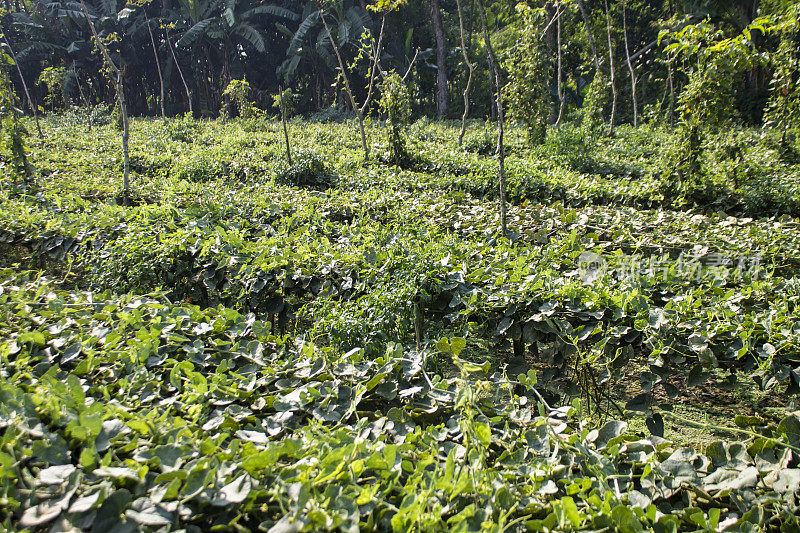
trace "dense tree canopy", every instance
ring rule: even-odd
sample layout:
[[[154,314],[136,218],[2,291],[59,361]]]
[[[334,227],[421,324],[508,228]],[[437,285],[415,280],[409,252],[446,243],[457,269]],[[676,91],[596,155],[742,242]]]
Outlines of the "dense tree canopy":
[[[298,112],[311,113],[336,105],[350,107],[338,75],[341,70],[332,44],[337,45],[350,69],[357,100],[364,101],[369,85],[369,62],[363,47],[375,47],[383,17],[364,0],[340,0],[326,4],[333,44],[320,16],[320,7],[316,1],[194,0],[136,1],[90,0],[85,3],[100,35],[124,69],[125,94],[133,115],[158,114],[161,77],[165,88],[164,102],[168,115],[187,111],[186,92],[180,76],[184,75],[197,115],[217,116],[224,103],[223,92],[232,79],[248,81],[256,106],[266,109],[280,86],[289,86],[298,96]],[[787,0],[689,0],[535,1],[492,0],[484,3],[489,28],[505,67],[504,81],[521,77],[512,68],[535,50],[546,73],[543,95],[551,109],[549,121],[583,106],[592,79],[602,78],[605,88],[614,79],[616,124],[675,114],[676,100],[697,74],[696,57],[718,53],[713,45],[748,32],[748,53],[759,61],[726,82],[725,92],[741,121],[760,124],[769,105],[771,82],[776,72],[785,72],[771,59],[779,53],[781,36],[760,24],[761,31],[748,29],[756,20],[765,20],[770,28],[783,28],[796,14]],[[487,57],[474,0],[461,2],[463,25],[459,25],[458,2],[449,0],[403,4],[387,15],[379,57],[380,72],[405,71],[417,56],[409,81],[413,112],[455,118],[463,113],[468,57],[476,68],[470,114],[485,117],[495,113]],[[55,111],[66,106],[113,102],[114,86],[103,73],[103,61],[92,40],[91,33],[79,3],[71,1],[5,0],[2,27],[9,46],[14,50],[36,104]],[[666,50],[676,36],[692,36],[705,52],[675,55]],[[540,14],[539,34],[527,32],[532,10]],[[23,91],[18,73],[12,79],[21,96]],[[463,52],[460,31],[463,26],[467,56]],[[601,112],[609,119],[611,99]],[[542,85],[542,79],[526,80],[534,86]],[[378,112],[376,99],[367,111]],[[511,85],[511,94],[524,89]]]

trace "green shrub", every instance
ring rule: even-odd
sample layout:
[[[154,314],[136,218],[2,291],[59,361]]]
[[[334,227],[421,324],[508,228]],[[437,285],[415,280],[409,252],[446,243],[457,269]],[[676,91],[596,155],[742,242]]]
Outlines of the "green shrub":
[[[285,164],[278,171],[276,178],[276,183],[293,186],[317,190],[325,190],[335,186],[336,182],[336,176],[327,166],[319,156],[311,152],[301,152],[295,155],[292,165]]]
[[[379,103],[381,110],[388,117],[387,134],[389,145],[389,161],[393,164],[403,166],[411,162],[412,157],[407,148],[407,127],[411,112],[410,99],[407,87],[399,74],[394,72],[386,76],[381,86],[381,96]]]
[[[243,131],[250,133],[260,133],[268,130],[266,114],[261,110],[253,107],[251,116],[245,119],[242,119],[241,124]]]
[[[218,150],[208,150],[206,151],[192,151],[182,155],[174,164],[171,171],[171,175],[178,179],[198,183],[204,183],[228,177],[230,165],[220,156]]]
[[[0,52],[0,142],[5,152],[9,155],[13,174],[24,181],[29,183],[33,174],[33,167],[28,158],[28,150],[26,143],[28,132],[21,121],[21,112],[17,106],[16,97],[11,83],[10,70],[14,64],[12,59],[4,53]]]
[[[178,142],[190,143],[194,143],[203,130],[201,123],[193,119],[194,118],[188,113],[182,117],[166,121],[167,134],[170,140]]]
[[[582,126],[586,131],[596,133],[601,131],[604,125],[603,111],[610,102],[610,78],[600,69],[596,74],[587,91],[582,110]]]
[[[47,94],[44,99],[46,106],[50,109],[56,111],[62,110],[68,107],[68,98],[65,89],[65,83],[67,76],[67,70],[62,66],[60,67],[48,67],[43,70],[37,80],[40,85],[44,85],[47,90]]]
[[[497,146],[496,135],[494,132],[487,129],[481,131],[467,134],[464,141],[464,149],[469,152],[485,156],[490,156],[494,154]]]
[[[342,123],[354,118],[355,116],[341,107],[334,105],[316,112],[308,116],[307,121],[310,123],[320,123],[324,124],[331,123]]]
[[[112,113],[114,108],[106,104],[99,104],[92,107],[89,113],[89,121],[92,126],[104,126],[110,124],[113,119]]]
[[[248,119],[252,117],[254,113],[254,107],[251,99],[251,88],[249,84],[246,80],[237,80],[235,79],[230,81],[223,93],[223,96],[226,100],[226,104],[222,106],[221,114],[223,119],[227,120],[237,116],[243,119]]]
[[[549,112],[550,93],[548,73],[552,65],[552,57],[543,40],[539,36],[546,25],[545,9],[539,8],[535,9],[521,2],[517,7],[522,16],[523,26],[520,30],[515,44],[508,52],[503,65],[510,75],[505,90],[509,117],[521,121],[527,129],[528,142],[531,146],[543,143],[547,132],[546,125]]]

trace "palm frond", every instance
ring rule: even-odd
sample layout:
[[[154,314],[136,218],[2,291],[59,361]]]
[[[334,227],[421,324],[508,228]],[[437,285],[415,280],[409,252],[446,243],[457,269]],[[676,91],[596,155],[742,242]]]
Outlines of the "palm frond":
[[[41,53],[60,52],[65,50],[64,47],[52,43],[37,41],[28,43],[28,46],[17,53],[17,60],[20,62],[27,60],[29,56],[31,56],[37,53]]]
[[[353,6],[347,9],[345,13],[345,17],[352,22],[354,31],[356,35],[360,35],[364,31],[370,31],[372,24],[372,22],[368,14],[362,8]]]
[[[266,44],[262,35],[251,25],[245,22],[241,22],[234,27],[233,32],[237,34],[243,38],[260,53],[264,53],[266,50]]]
[[[288,56],[294,55],[302,46],[302,44],[306,36],[312,27],[316,25],[320,16],[318,11],[314,11],[303,21],[290,42],[287,52]]]
[[[278,75],[280,75],[284,77],[287,83],[294,77],[296,71],[300,61],[301,57],[298,53],[292,57],[284,61],[277,70]]]
[[[280,23],[275,23],[276,27],[279,31],[281,33],[291,38],[292,37],[294,36],[294,32],[293,32],[288,28],[284,25]]]
[[[104,17],[111,17],[116,15],[118,11],[117,8],[117,0],[102,0],[100,3]]]
[[[263,5],[246,11],[242,16],[242,18],[249,18],[256,15],[263,14],[271,15],[293,21],[299,20],[300,16],[296,13],[288,9],[273,5]]]
[[[214,20],[210,18],[201,21],[189,28],[177,42],[177,46],[182,47],[189,47],[197,41],[208,29]]]
[[[236,24],[235,15],[235,0],[227,0],[226,4],[221,16],[224,19],[228,25],[228,27],[232,27]]]
[[[339,46],[343,46],[349,41],[351,32],[352,24],[349,20],[342,20],[338,26],[337,33],[337,39],[339,43]]]

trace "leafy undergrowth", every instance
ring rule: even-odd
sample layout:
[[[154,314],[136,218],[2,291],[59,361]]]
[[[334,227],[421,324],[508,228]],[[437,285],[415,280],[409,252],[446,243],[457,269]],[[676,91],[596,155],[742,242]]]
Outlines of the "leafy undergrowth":
[[[9,338],[1,344],[0,425],[4,445],[0,457],[4,503],[0,516],[7,527],[108,530],[161,529],[211,530],[392,529],[597,529],[615,526],[625,531],[775,527],[797,527],[795,494],[800,480],[795,454],[800,443],[800,414],[791,414],[776,425],[759,428],[760,437],[746,444],[713,442],[703,455],[690,448],[676,448],[661,438],[631,434],[623,422],[609,422],[595,430],[583,424],[575,407],[547,409],[531,381],[511,383],[500,374],[480,378],[482,367],[458,358],[465,340],[456,338],[438,342],[438,350],[451,356],[461,374],[447,379],[427,372],[426,352],[405,351],[396,344],[376,359],[366,359],[361,349],[342,354],[294,337],[273,335],[269,324],[224,307],[208,309],[170,304],[162,295],[107,297],[61,291],[47,280],[4,270],[1,285],[2,323]]]
[[[501,238],[494,194],[495,166],[483,124],[472,125],[465,151],[456,147],[457,128],[446,124],[414,124],[409,145],[422,163],[406,170],[374,160],[363,164],[355,124],[290,124],[295,164],[285,161],[279,124],[136,120],[132,138],[134,202],[118,202],[121,170],[116,131],[50,117],[45,140],[31,139],[31,160],[41,176],[31,188],[20,188],[0,168],[0,269],[0,339],[3,447],[0,451],[1,519],[7,529],[160,530],[425,530],[534,529],[709,530],[796,527],[800,417],[792,413],[800,387],[800,231],[796,215],[797,167],[771,158],[773,149],[754,132],[740,132],[746,165],[741,172],[710,156],[705,168],[717,195],[706,205],[691,191],[670,191],[659,179],[658,155],[672,139],[658,128],[620,129],[617,138],[589,140],[566,126],[541,148],[529,149],[516,127],[509,132],[510,235]]]

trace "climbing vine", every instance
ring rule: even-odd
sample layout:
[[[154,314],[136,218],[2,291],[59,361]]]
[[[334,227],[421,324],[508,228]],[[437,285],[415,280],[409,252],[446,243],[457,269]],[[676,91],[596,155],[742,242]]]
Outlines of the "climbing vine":
[[[411,113],[410,100],[407,87],[398,73],[394,72],[386,76],[381,86],[381,97],[379,103],[381,109],[386,115],[388,119],[387,133],[390,153],[388,158],[395,164],[402,164],[410,159],[406,141],[406,129]]]
[[[254,107],[251,98],[251,88],[249,83],[245,79],[240,80],[234,79],[228,85],[223,93],[223,97],[226,99],[227,105],[223,106],[223,119],[230,119],[237,115],[243,119],[249,119],[254,113]]]

